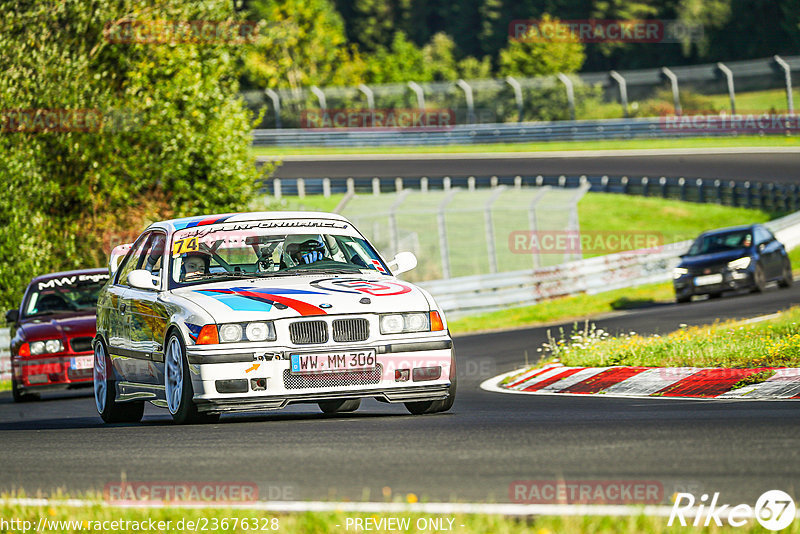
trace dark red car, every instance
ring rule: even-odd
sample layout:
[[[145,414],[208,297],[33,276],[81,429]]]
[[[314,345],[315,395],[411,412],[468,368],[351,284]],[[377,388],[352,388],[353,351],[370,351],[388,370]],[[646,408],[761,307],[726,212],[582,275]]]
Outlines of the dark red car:
[[[93,379],[93,355],[92,342],[96,329],[96,304],[99,291],[109,278],[107,269],[102,268],[46,274],[33,279],[24,294],[20,308],[6,312],[6,320],[15,332],[10,342],[13,398],[17,402],[36,399],[41,390],[87,386],[91,386]]]

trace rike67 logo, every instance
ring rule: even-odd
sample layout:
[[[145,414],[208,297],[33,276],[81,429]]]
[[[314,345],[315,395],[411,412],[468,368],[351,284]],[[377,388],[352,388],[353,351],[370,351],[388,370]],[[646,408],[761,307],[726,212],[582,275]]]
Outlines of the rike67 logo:
[[[672,526],[676,518],[681,526],[687,526],[687,518],[695,516],[691,526],[710,526],[712,522],[717,526],[722,526],[725,521],[732,527],[740,527],[745,525],[749,519],[755,518],[761,526],[768,530],[777,531],[784,529],[794,521],[797,512],[794,501],[791,496],[780,490],[771,490],[762,494],[758,499],[754,508],[747,504],[740,504],[733,506],[726,504],[718,505],[719,493],[714,493],[710,501],[707,494],[703,494],[698,502],[691,493],[677,493],[667,526]]]

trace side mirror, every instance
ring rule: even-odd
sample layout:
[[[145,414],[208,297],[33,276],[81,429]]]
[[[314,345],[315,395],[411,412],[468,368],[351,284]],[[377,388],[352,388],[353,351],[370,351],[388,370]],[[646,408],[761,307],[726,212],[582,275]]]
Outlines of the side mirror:
[[[116,271],[122,258],[124,257],[133,245],[129,243],[116,246],[111,252],[109,262],[109,275],[112,276]]]
[[[763,251],[766,247],[767,244],[766,243],[763,243],[759,244],[757,248],[758,248],[759,252],[763,252]]]
[[[128,284],[132,287],[140,289],[154,290],[158,289],[159,284],[159,280],[148,271],[143,269],[132,270],[128,275]]]
[[[8,325],[14,324],[18,321],[19,317],[19,310],[15,309],[6,312],[5,317],[6,321]]]
[[[388,264],[388,265],[394,276],[414,269],[417,265],[417,258],[412,252],[399,252]]]

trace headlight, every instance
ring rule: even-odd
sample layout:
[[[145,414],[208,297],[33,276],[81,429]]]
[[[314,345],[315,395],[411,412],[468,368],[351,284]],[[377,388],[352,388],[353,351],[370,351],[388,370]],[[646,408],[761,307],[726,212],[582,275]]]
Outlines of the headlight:
[[[261,321],[263,322],[241,323],[235,323],[223,324],[219,326],[219,340],[223,343],[234,343],[244,341],[260,342],[261,341],[276,341],[276,335],[273,321]]]
[[[687,268],[678,267],[673,270],[673,278],[676,279],[689,273]]]
[[[246,336],[249,341],[256,341],[275,340],[276,338],[274,328],[274,324],[271,322],[253,322],[246,325]]]
[[[428,313],[418,313],[390,314],[381,315],[380,322],[380,329],[382,334],[391,334],[407,332],[415,332],[430,331],[430,321]]]
[[[31,355],[37,355],[47,353],[55,353],[63,351],[63,345],[61,341],[56,339],[50,339],[52,340],[37,341],[30,343],[30,351]]]
[[[242,329],[241,325],[237,324],[224,324],[219,327],[219,333],[220,341],[224,343],[228,343],[237,342],[242,340]]]
[[[727,264],[727,267],[732,270],[736,270],[747,269],[751,262],[751,257],[743,257],[736,260],[732,261]]]

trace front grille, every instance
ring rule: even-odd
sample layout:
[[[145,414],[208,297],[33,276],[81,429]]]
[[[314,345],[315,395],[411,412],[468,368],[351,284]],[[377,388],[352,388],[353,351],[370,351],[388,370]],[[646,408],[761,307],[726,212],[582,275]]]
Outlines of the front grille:
[[[333,373],[326,373],[310,375],[294,375],[287,369],[284,370],[283,375],[284,387],[288,390],[314,388],[337,387],[355,385],[365,385],[376,384],[380,382],[382,374],[382,367],[379,363],[374,369],[365,371],[356,371]]]
[[[324,343],[328,341],[328,332],[326,323],[323,321],[303,321],[290,324],[289,329],[292,343],[297,344],[311,344]]]
[[[72,351],[77,353],[82,352],[88,352],[92,350],[92,337],[77,337],[70,340],[70,344]]]
[[[720,264],[716,265],[712,265],[699,267],[693,267],[689,268],[689,274],[699,276],[710,274],[715,274],[723,272],[725,270],[726,264]],[[708,272],[704,271],[708,270]]]
[[[369,336],[369,324],[367,320],[362,318],[356,319],[340,319],[334,320],[332,324],[333,328],[333,340],[336,342],[356,342],[366,340]]]

